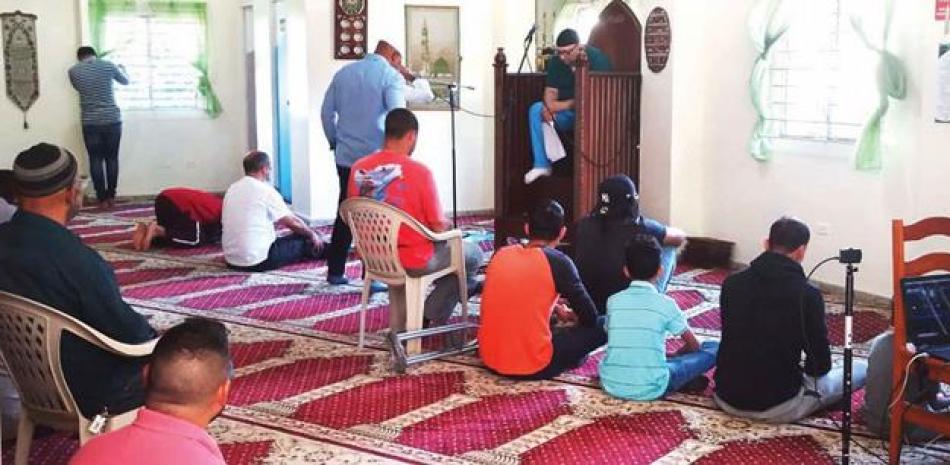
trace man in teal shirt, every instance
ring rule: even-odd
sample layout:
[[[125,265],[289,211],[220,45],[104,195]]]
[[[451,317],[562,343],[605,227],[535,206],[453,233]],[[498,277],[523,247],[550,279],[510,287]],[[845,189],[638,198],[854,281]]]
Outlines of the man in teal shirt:
[[[532,105],[529,111],[529,124],[533,155],[533,167],[525,176],[525,183],[530,184],[538,178],[550,175],[552,171],[550,162],[545,149],[542,128],[542,124],[553,123],[556,129],[566,131],[573,130],[575,119],[574,101],[575,83],[575,69],[582,56],[586,56],[591,71],[610,71],[612,67],[610,61],[602,51],[592,46],[580,44],[577,32],[572,29],[564,29],[556,39],[557,55],[551,58],[548,63],[543,100]]]

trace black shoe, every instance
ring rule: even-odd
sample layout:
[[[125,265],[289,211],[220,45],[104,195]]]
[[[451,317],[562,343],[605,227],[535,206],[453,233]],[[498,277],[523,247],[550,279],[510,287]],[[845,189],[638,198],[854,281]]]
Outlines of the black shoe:
[[[688,382],[679,390],[680,392],[701,393],[706,390],[710,383],[710,380],[704,374],[693,379]]]
[[[345,285],[349,283],[349,279],[342,275],[338,276],[333,276],[331,275],[327,277],[327,282],[332,285]]]
[[[468,288],[468,298],[470,299],[473,297],[482,293],[484,286],[484,278],[476,280],[474,285]]]

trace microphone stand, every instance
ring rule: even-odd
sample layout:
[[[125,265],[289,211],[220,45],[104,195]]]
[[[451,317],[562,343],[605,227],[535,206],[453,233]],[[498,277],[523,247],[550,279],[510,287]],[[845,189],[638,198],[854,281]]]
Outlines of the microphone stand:
[[[454,82],[447,85],[448,91],[448,101],[450,109],[451,129],[451,146],[452,182],[453,229],[458,229],[457,195],[457,166],[456,143],[456,103],[457,99],[456,92],[457,86]]]
[[[845,404],[842,419],[842,442],[841,465],[850,465],[850,445],[852,429],[852,398],[853,394],[852,377],[853,349],[852,345],[853,335],[854,291],[854,274],[858,271],[853,263],[847,263],[846,270],[845,296],[844,333],[843,399]]]
[[[520,74],[524,66],[527,61],[529,50],[533,43],[534,37],[533,33],[527,37],[524,43],[524,47],[523,54],[521,61],[518,68],[518,73]],[[529,62],[528,68],[529,66],[529,71],[531,71],[531,66]]]

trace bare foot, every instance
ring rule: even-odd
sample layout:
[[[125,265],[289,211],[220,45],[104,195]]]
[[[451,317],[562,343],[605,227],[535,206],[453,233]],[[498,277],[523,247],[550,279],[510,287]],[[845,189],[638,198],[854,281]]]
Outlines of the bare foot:
[[[143,246],[141,250],[148,250],[150,247],[153,240],[157,237],[164,236],[164,228],[160,227],[154,220],[147,225],[146,231],[143,242]]]
[[[133,234],[133,246],[135,250],[139,251],[143,250],[143,241],[145,238],[147,233],[148,225],[144,223],[137,223],[135,230]]]

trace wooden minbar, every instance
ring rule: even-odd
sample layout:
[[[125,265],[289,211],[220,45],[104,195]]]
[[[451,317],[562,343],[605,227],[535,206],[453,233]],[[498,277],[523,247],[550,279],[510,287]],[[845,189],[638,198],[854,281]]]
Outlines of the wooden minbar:
[[[614,0],[603,10],[587,44],[600,48],[610,59],[614,69],[609,72],[592,72],[584,61],[577,66],[575,102],[576,120],[574,131],[561,135],[568,156],[554,164],[552,176],[541,178],[529,185],[524,185],[523,176],[532,166],[532,160],[528,118],[529,107],[543,97],[545,75],[541,73],[510,73],[504,50],[499,48],[495,58],[495,247],[505,246],[511,238],[522,238],[525,215],[543,198],[553,198],[564,206],[569,226],[589,213],[596,203],[597,185],[606,177],[624,172],[639,185],[640,94],[642,81],[640,72],[642,31],[639,21],[622,0]],[[568,243],[571,238],[573,228],[569,228]]]

